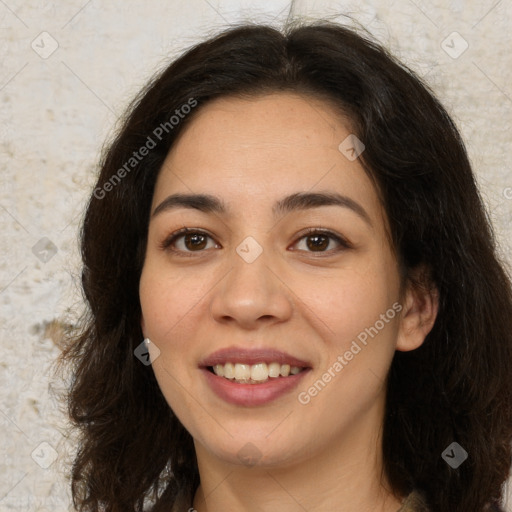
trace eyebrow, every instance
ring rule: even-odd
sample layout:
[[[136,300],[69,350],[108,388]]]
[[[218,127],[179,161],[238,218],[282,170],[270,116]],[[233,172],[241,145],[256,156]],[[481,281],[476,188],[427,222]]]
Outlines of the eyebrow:
[[[337,193],[325,192],[305,193],[296,193],[288,196],[276,202],[273,208],[274,216],[285,215],[293,211],[306,210],[324,206],[337,206],[349,209],[355,213],[371,227],[373,227],[370,217],[366,211],[359,203],[348,197]],[[227,206],[222,200],[215,196],[207,194],[181,194],[180,193],[170,195],[159,204],[152,213],[152,218],[164,212],[178,208],[183,208],[194,209],[206,213],[226,214],[228,210]]]

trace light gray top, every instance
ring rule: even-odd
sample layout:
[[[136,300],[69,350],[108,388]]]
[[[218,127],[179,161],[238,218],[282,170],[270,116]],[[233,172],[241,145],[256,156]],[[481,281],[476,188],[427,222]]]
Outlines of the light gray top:
[[[418,492],[414,491],[405,499],[400,509],[396,512],[430,512],[424,501],[421,495]]]

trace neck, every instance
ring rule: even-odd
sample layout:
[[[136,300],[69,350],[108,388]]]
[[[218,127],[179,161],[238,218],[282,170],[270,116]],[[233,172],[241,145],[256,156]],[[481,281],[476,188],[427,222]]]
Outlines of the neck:
[[[249,467],[227,463],[214,457],[196,443],[196,447],[201,483],[195,495],[193,507],[197,512],[223,512],[227,510],[243,510],[249,512],[277,510],[281,512],[322,512],[334,510],[345,512],[396,512],[400,507],[402,501],[393,495],[383,472],[380,432],[359,425],[349,435],[343,434],[344,443],[330,443],[323,452],[285,464]]]

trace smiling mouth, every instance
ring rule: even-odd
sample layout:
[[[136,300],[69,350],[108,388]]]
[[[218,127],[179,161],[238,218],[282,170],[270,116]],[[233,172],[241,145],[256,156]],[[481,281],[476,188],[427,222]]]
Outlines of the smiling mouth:
[[[296,375],[307,369],[306,367],[292,366],[288,364],[283,364],[276,362],[251,364],[235,363],[228,362],[224,364],[217,364],[207,367],[208,370],[218,376],[237,383],[244,384],[258,384],[266,382],[270,379],[275,379],[286,378],[292,375]]]

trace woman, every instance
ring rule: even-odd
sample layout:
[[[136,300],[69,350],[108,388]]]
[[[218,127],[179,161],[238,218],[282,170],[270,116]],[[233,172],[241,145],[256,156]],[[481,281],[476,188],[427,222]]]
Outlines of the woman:
[[[118,135],[105,154],[98,182],[90,199],[82,231],[83,289],[91,312],[84,330],[65,353],[75,372],[69,397],[70,415],[83,434],[73,470],[73,495],[78,510],[132,511],[232,510],[438,512],[498,510],[511,461],[512,419],[512,302],[510,281],[496,254],[492,233],[463,144],[450,117],[421,80],[373,41],[333,23],[288,27],[283,33],[266,26],[235,27],[189,50],[149,84],[133,104]]]

